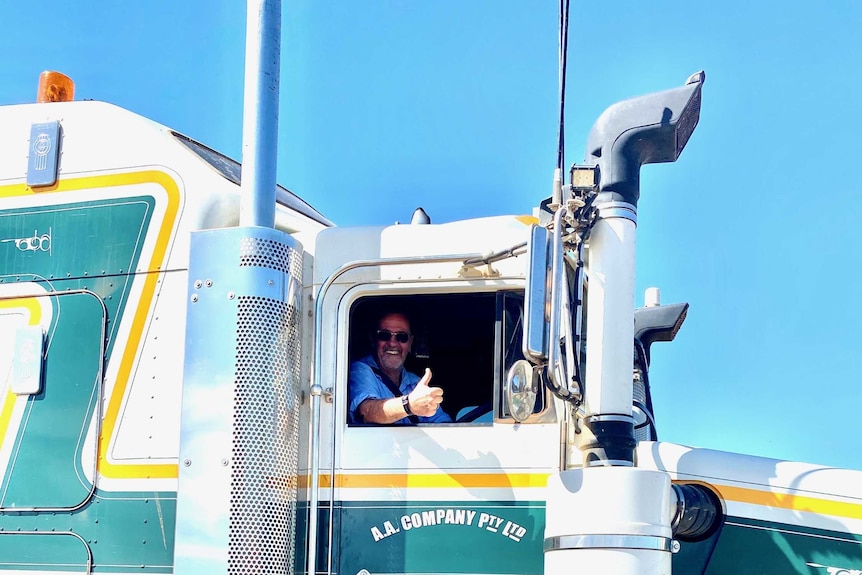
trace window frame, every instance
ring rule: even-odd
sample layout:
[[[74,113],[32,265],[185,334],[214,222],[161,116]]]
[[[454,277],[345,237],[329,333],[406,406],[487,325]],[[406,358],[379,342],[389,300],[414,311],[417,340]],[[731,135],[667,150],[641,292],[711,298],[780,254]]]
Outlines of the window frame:
[[[477,289],[441,292],[433,290],[378,290],[362,293],[348,302],[346,335],[347,345],[347,360],[343,367],[348,399],[341,416],[343,424],[350,428],[375,427],[403,428],[436,426],[490,426],[496,424],[518,424],[508,413],[503,392],[506,381],[507,369],[515,360],[523,358],[521,342],[523,328],[514,327],[514,334],[506,334],[510,317],[506,313],[507,302],[517,301],[523,311],[524,289],[513,286],[484,286]],[[411,354],[427,361],[430,366],[433,362],[425,347],[431,342],[442,339],[439,321],[433,322],[437,327],[430,327],[421,316],[417,319],[415,309],[427,309],[445,303],[449,313],[466,306],[465,299],[490,300],[481,304],[490,307],[493,336],[490,341],[492,356],[490,367],[491,384],[486,387],[490,390],[490,420],[457,422],[457,415],[468,407],[480,406],[484,403],[457,404],[452,410],[453,423],[388,424],[349,423],[349,366],[366,353],[358,350],[363,333],[370,332],[370,320],[381,310],[391,308],[405,311],[411,319],[415,340]],[[524,423],[552,423],[557,421],[553,398],[548,389],[543,385],[537,396],[537,409]],[[408,372],[420,373],[415,366],[423,364],[414,358],[407,363]],[[449,358],[437,363],[445,365],[451,369],[456,360]],[[516,337],[506,350],[502,347],[509,335]],[[480,395],[478,391],[472,389],[461,395],[467,397]],[[480,337],[481,327],[472,332],[475,337]],[[508,352],[514,352],[513,356],[507,359]],[[445,383],[438,381],[446,389]]]

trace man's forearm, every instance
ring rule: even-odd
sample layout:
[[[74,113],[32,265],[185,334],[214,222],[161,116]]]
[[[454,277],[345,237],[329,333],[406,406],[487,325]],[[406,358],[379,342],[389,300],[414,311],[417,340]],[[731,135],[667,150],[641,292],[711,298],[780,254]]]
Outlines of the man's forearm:
[[[408,415],[403,407],[401,397],[396,397],[385,399],[367,399],[362,402],[358,409],[360,415],[365,423],[386,424],[390,424],[402,419]]]

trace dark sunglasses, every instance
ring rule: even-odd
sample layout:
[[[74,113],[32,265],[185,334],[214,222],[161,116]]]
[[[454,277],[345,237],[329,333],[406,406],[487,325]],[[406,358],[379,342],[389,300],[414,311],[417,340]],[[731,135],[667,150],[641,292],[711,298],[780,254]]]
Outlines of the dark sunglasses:
[[[397,342],[402,343],[408,342],[410,335],[409,333],[400,331],[394,332],[384,329],[378,329],[376,332],[376,336],[377,340],[389,342],[391,338],[394,335]]]

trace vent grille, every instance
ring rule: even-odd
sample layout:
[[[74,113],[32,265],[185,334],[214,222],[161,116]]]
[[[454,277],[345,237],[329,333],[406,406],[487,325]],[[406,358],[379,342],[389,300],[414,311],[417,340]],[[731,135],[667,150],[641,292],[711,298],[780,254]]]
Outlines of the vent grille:
[[[240,256],[240,267],[263,267],[270,268],[298,277],[301,270],[291,269],[301,264],[298,257],[290,257],[295,251],[285,244],[271,240],[252,237],[247,237],[241,239]]]
[[[288,303],[261,297],[238,297],[236,372],[234,390],[233,434],[229,526],[228,573],[232,575],[292,573],[294,569],[296,524],[297,472],[299,449],[298,426],[299,417],[301,340],[299,311],[294,301]],[[296,251],[276,242],[248,238],[243,240],[243,265],[265,266],[285,271],[301,269],[301,257]],[[250,253],[259,248],[263,253]]]

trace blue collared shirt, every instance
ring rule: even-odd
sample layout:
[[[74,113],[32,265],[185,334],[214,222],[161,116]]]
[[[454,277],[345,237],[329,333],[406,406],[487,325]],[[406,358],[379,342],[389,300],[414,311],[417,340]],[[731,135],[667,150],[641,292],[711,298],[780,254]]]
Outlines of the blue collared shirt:
[[[349,424],[365,423],[358,411],[359,406],[365,399],[386,399],[396,397],[375,370],[381,371],[373,355],[369,355],[352,363],[349,374]],[[401,382],[399,389],[402,395],[406,395],[413,391],[421,378],[409,372],[402,366]],[[439,406],[435,414],[429,417],[417,416],[420,423],[433,423],[452,422],[451,418]],[[406,416],[394,423],[400,425],[412,425],[410,418]]]

